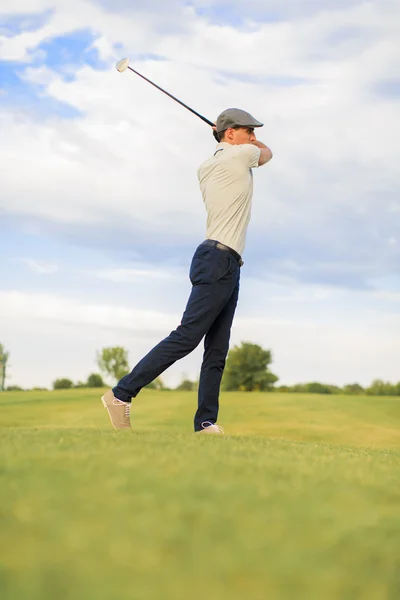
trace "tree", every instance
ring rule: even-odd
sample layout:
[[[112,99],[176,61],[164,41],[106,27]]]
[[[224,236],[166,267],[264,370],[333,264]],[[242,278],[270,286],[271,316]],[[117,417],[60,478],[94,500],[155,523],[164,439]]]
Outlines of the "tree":
[[[128,353],[126,349],[122,347],[108,347],[103,349],[97,353],[97,363],[101,372],[108,376],[110,376],[118,381],[129,372],[128,361]]]
[[[223,388],[228,391],[232,390],[251,391],[267,391],[271,390],[278,377],[268,370],[268,366],[272,361],[272,355],[270,350],[265,350],[259,345],[246,342],[242,342],[241,346],[236,346],[229,352],[223,379]]]
[[[165,389],[164,384],[161,378],[159,377],[158,377],[147,385],[147,386],[144,387],[147,389],[159,390],[163,390]]]
[[[302,384],[296,384],[289,389],[290,392],[295,393],[307,393],[307,384]]]
[[[17,385],[11,385],[6,388],[6,391],[26,391],[23,388]]]
[[[330,386],[326,384],[324,384],[317,382],[311,382],[307,384],[306,385],[307,389],[307,393],[324,394],[331,394],[332,390]]]
[[[372,383],[370,387],[366,389],[366,395],[383,396],[392,396],[396,395],[396,387],[389,382],[384,381],[379,379],[375,379]]]
[[[53,388],[54,390],[65,389],[70,389],[73,387],[73,383],[70,379],[66,378],[59,378],[53,382]]]
[[[310,382],[308,383],[295,384],[294,386],[290,387],[288,391],[291,393],[295,393],[310,394],[310,393],[317,394],[339,394],[344,391],[339,387],[334,385],[317,382]]]
[[[87,387],[92,388],[100,388],[105,386],[105,385],[102,378],[100,374],[96,373],[93,373],[89,375],[89,376],[86,383]]]
[[[86,382],[78,381],[72,386],[76,389],[79,389],[88,387]]]
[[[188,379],[183,379],[176,389],[178,391],[194,391],[196,388],[196,383]]]
[[[360,384],[356,383],[352,384],[348,384],[344,386],[343,391],[346,394],[361,394],[365,393],[363,388]]]
[[[2,344],[0,344],[0,391],[4,391],[5,387],[6,373],[6,368],[9,356],[9,353],[7,352]]]

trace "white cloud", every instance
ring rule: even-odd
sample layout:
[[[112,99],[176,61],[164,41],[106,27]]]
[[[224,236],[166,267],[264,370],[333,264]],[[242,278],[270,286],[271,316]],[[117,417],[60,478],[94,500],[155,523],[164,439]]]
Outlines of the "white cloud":
[[[163,328],[167,329],[176,326],[176,319],[170,316],[150,311],[130,309],[114,305],[84,304],[75,299],[46,294],[28,294],[17,291],[0,292],[0,301],[4,312],[10,319],[30,319],[48,321],[53,321],[63,324],[77,324],[83,326],[93,326],[103,328],[130,330],[139,334],[153,331],[157,332]]]
[[[183,279],[182,272],[170,267],[166,270],[159,270],[152,268],[145,269],[141,268],[131,269],[133,268],[120,268],[99,270],[94,274],[99,278],[118,283],[145,283],[149,280],[172,280]]]
[[[279,375],[283,383],[317,380],[339,384],[357,381],[366,386],[376,376],[396,382],[399,378],[396,358],[400,352],[400,313],[375,312],[371,307],[358,304],[356,298],[352,307],[348,302],[348,297],[341,298],[332,292],[336,307],[335,313],[330,309],[328,290],[315,291],[305,288],[297,292],[293,289],[277,288],[274,297],[265,289],[252,287],[247,282],[233,327],[231,345],[250,340],[272,350],[274,358],[272,370]],[[93,368],[96,350],[107,345],[123,345],[129,349],[131,366],[180,323],[181,313],[170,314],[138,308],[127,308],[123,303],[135,306],[135,294],[125,294],[111,304],[88,302],[71,297],[52,294],[26,293],[15,291],[2,291],[0,295],[2,341],[11,353],[13,382],[28,386],[50,384],[52,380],[61,375],[83,380]],[[202,350],[201,345],[195,352],[176,364],[163,375],[165,381],[171,385],[178,384],[183,372],[196,378],[200,367]],[[31,346],[35,338],[35,360],[29,362],[25,356],[23,345]]]
[[[58,265],[44,261],[40,261],[33,259],[21,259],[21,261],[29,267],[32,272],[40,274],[55,274],[58,270]]]
[[[399,186],[396,156],[396,140],[400,133],[399,104],[371,96],[367,88],[371,82],[396,74],[399,54],[394,18],[380,9],[378,3],[366,3],[340,11],[320,13],[302,21],[262,24],[253,32],[237,32],[232,26],[217,27],[189,13],[183,34],[152,36],[152,27],[143,16],[139,23],[121,15],[102,12],[100,7],[88,4],[85,18],[102,36],[97,43],[108,48],[111,65],[117,57],[110,43],[120,41],[133,53],[144,50],[126,22],[150,36],[145,48],[170,57],[170,62],[139,61],[136,67],[213,119],[221,108],[229,104],[245,105],[267,123],[264,135],[275,151],[275,162],[257,175],[255,204],[259,224],[276,219],[282,227],[294,226],[299,220],[305,228],[311,217],[324,224],[332,208],[354,211],[363,207],[368,191],[378,187],[389,192]],[[133,220],[139,215],[151,227],[158,228],[160,215],[170,210],[181,211],[179,225],[189,226],[192,210],[199,221],[203,216],[195,175],[196,166],[210,151],[210,139],[199,121],[130,73],[121,76],[113,70],[99,73],[88,67],[77,70],[77,81],[66,82],[55,72],[42,67],[27,69],[25,78],[45,85],[49,95],[82,111],[84,116],[68,123],[57,120],[37,124],[10,113],[3,115],[2,126],[7,142],[0,151],[5,156],[7,177],[3,185],[10,193],[3,195],[3,208],[69,222],[107,220],[111,212]],[[332,31],[355,25],[362,31],[362,44],[339,52],[327,42]],[[58,5],[50,24],[46,26],[53,36],[59,34],[66,14],[71,28],[84,26],[73,2],[67,10],[65,4]],[[259,85],[219,77],[225,86],[215,84],[216,70],[227,70],[263,75],[266,83]],[[268,76],[282,75],[312,80],[295,88],[277,87],[268,82]],[[16,156],[24,165],[25,177],[15,186]],[[32,202],[32,188],[41,201]],[[267,204],[263,200],[263,188],[267,189]],[[379,208],[386,210],[379,197]],[[41,36],[49,35],[44,27]],[[266,58],[255,61],[254,56]]]

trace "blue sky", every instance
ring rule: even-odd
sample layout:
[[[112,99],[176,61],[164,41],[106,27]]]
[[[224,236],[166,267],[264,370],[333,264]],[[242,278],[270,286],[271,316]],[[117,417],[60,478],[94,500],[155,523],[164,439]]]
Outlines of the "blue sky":
[[[266,124],[259,137],[274,149],[274,161],[254,173],[255,195],[242,272],[242,292],[231,343],[250,340],[273,350],[275,371],[283,384],[314,379],[340,384],[355,380],[367,385],[374,377],[400,380],[395,358],[400,349],[400,180],[398,168],[399,111],[398,42],[399,11],[395,2],[287,2],[283,1],[173,2],[169,7],[157,0],[146,3],[88,1],[84,14],[75,3],[40,0],[36,12],[23,0],[0,7],[0,158],[4,171],[0,204],[0,242],[4,259],[0,264],[0,340],[12,354],[9,384],[48,385],[59,375],[83,380],[95,367],[94,359],[97,348],[116,344],[128,347],[132,364],[178,324],[190,289],[187,274],[193,250],[204,237],[205,215],[196,180],[197,165],[213,151],[213,140],[203,123],[132,74],[118,75],[113,66],[121,56],[130,56],[136,68],[211,119],[228,106],[244,107]],[[173,386],[185,375],[197,377],[201,356],[201,347],[163,376]]]

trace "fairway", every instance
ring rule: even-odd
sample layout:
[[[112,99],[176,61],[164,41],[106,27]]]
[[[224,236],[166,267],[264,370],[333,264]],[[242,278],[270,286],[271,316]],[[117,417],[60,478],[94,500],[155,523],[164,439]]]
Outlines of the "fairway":
[[[192,432],[192,417],[197,397],[191,392],[155,392],[146,390],[134,401],[132,413],[133,432],[114,432],[99,399],[101,392],[92,389],[54,392],[1,393],[0,397],[1,497],[0,599],[5,600],[260,600],[398,600],[400,592],[400,398],[248,393],[222,393],[220,423],[225,428],[226,436],[195,436]]]

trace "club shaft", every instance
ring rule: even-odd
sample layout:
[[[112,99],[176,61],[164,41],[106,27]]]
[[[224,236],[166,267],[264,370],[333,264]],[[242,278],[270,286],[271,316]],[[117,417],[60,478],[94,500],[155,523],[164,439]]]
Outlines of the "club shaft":
[[[197,116],[206,123],[212,127],[214,126],[214,123],[203,116],[187,105],[165,90],[144,76],[132,68],[133,67],[127,66],[131,71],[139,76],[146,81],[165,94],[178,103]]]

